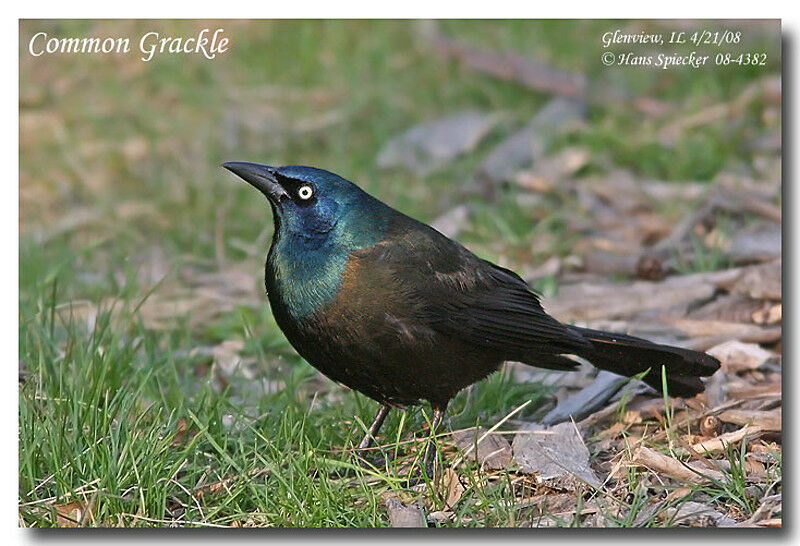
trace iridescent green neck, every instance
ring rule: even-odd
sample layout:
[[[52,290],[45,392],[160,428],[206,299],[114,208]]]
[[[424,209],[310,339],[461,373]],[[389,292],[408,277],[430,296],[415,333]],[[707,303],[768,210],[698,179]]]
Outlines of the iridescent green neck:
[[[355,250],[368,248],[383,240],[393,210],[362,191],[351,202],[340,208],[343,213],[328,223],[321,222],[310,230],[307,220],[304,226],[293,225],[301,220],[284,218],[280,221],[268,256],[266,270],[268,287],[272,285],[271,301],[284,307],[294,320],[302,320],[334,299],[339,288],[349,255]]]

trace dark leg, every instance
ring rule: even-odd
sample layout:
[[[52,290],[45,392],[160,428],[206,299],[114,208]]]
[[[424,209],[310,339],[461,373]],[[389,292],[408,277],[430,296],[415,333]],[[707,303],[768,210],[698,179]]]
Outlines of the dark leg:
[[[353,452],[356,464],[360,466],[380,466],[384,460],[382,455],[378,454],[378,457],[368,457],[366,453],[367,449],[372,443],[390,411],[391,407],[387,405],[382,405],[376,414],[371,424],[368,428],[365,435]],[[348,471],[338,470],[331,473],[330,476],[340,477],[348,475]]]
[[[366,434],[357,447],[357,451],[361,451],[369,447],[377,434],[392,407],[383,404],[378,411],[372,423],[367,430]]]
[[[423,462],[424,471],[428,477],[432,479],[434,475],[434,466],[437,450],[436,435],[445,415],[445,410],[443,409],[434,408],[434,414],[432,424],[431,422],[430,436],[426,444]]]

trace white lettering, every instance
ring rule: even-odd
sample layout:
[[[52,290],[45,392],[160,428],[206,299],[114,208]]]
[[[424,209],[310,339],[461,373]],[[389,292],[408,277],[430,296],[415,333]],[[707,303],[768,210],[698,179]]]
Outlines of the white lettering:
[[[154,42],[158,40],[158,32],[149,32],[141,37],[139,48],[141,53],[142,53],[146,56],[141,57],[142,61],[148,62],[152,59],[155,52],[156,47],[155,43],[151,43],[150,45],[146,45],[148,38],[152,37]]]
[[[47,34],[44,32],[39,32],[32,37],[29,43],[29,53],[32,55],[37,57],[42,55],[44,52],[44,50],[40,50],[37,54],[34,50],[34,43],[39,36],[41,36],[45,39],[47,38]]]

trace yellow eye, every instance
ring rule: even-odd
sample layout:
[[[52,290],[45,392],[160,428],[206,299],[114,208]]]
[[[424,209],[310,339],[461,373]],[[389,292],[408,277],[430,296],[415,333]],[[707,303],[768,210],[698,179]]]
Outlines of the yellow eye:
[[[306,200],[311,198],[313,194],[313,188],[309,185],[305,185],[300,187],[298,191],[298,197],[303,200]]]

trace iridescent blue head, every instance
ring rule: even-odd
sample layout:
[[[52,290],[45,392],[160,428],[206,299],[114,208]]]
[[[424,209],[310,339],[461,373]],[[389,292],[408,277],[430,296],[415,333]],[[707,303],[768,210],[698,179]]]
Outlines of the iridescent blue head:
[[[382,222],[375,215],[381,216],[387,213],[387,207],[367,194],[353,183],[329,171],[307,166],[286,166],[278,168],[249,162],[227,162],[223,166],[255,187],[269,199],[274,215],[276,236],[302,240],[308,250],[330,243],[349,246],[354,242],[356,247],[362,247],[364,242],[352,240],[359,239],[363,229],[383,229]]]
[[[301,166],[287,166],[278,168],[247,162],[230,162],[222,165],[255,187],[267,197],[272,207],[275,225],[275,232],[267,261],[266,280],[273,308],[286,308],[294,320],[301,320],[334,299],[341,282],[348,258],[354,250],[368,248],[383,240],[394,210],[369,195],[351,182],[333,173],[317,168]]]

